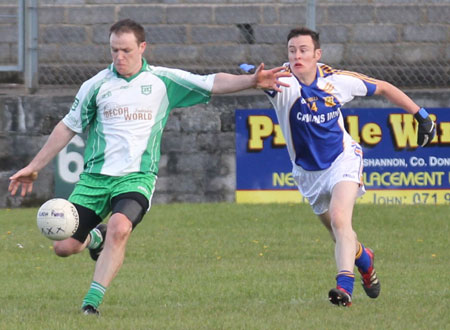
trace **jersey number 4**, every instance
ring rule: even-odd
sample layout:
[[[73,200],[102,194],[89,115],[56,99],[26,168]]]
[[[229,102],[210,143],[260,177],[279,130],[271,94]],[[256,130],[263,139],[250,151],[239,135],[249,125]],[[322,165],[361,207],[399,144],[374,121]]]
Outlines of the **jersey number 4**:
[[[316,102],[311,102],[313,103],[307,103],[311,111],[315,111],[319,110],[317,108]]]

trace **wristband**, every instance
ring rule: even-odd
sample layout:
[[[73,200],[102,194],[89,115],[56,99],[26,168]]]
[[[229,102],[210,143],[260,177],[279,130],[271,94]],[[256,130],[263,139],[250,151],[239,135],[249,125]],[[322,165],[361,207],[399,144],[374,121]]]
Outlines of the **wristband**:
[[[248,64],[244,63],[239,66],[239,67],[244,71],[248,73],[253,73],[255,68],[255,66],[250,64]]]
[[[423,122],[428,116],[429,118],[429,115],[427,111],[423,108],[419,108],[421,109],[413,116],[420,122]]]

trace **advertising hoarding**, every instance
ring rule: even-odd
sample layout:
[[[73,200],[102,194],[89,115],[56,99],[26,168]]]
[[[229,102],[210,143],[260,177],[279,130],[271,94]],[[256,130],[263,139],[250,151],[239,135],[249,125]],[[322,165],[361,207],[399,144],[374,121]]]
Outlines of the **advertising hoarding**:
[[[437,133],[430,146],[423,148],[417,146],[417,128],[413,115],[396,108],[349,108],[342,111],[346,128],[355,141],[361,144],[364,154],[364,170],[363,179],[367,192],[357,202],[379,204],[450,204],[450,108],[437,108],[427,109],[437,126]],[[236,124],[236,201],[242,203],[295,202],[306,202],[299,192],[291,174],[292,166],[276,116],[274,109],[237,109],[235,117]]]

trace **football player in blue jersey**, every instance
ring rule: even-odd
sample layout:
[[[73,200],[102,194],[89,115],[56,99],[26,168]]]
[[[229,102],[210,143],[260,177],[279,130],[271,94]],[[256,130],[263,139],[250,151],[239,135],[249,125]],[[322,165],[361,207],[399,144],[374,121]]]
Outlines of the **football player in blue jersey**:
[[[275,110],[286,141],[293,168],[293,174],[300,192],[309,200],[314,212],[329,231],[335,243],[335,259],[337,267],[336,286],[329,291],[329,299],[331,303],[343,306],[351,306],[355,275],[354,270],[355,264],[362,278],[362,286],[369,297],[374,298],[378,297],[380,292],[380,282],[374,267],[374,252],[358,241],[357,236],[352,227],[352,213],[356,199],[364,193],[362,178],[363,161],[361,148],[345,130],[340,107],[357,96],[381,95],[391,102],[414,116],[418,122],[418,146],[427,146],[435,136],[435,125],[425,109],[421,108],[402,91],[388,82],[371,78],[358,73],[334,69],[319,62],[322,54],[318,33],[306,28],[297,28],[290,31],[287,38],[288,62],[285,66],[292,76],[279,79],[291,86],[279,88],[284,92],[270,91],[266,92]]]

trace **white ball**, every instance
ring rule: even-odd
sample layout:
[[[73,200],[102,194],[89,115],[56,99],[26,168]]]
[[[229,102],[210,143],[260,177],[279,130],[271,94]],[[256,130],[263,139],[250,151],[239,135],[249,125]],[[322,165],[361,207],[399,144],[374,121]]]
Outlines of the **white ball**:
[[[39,209],[37,215],[37,226],[43,235],[52,240],[63,240],[72,236],[77,231],[79,224],[79,216],[77,210],[73,204],[64,199],[58,198],[54,198],[44,203]]]

